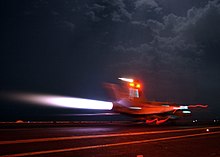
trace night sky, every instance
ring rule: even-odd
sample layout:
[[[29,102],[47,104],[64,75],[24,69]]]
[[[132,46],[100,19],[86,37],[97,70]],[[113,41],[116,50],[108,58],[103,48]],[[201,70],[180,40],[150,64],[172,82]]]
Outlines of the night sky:
[[[13,0],[1,0],[1,18],[0,77],[0,92],[10,91],[33,92],[105,100],[109,100],[103,87],[103,82],[116,82],[118,77],[134,77],[144,82],[145,94],[149,100],[168,101],[183,103],[207,103],[213,115],[219,117],[220,107],[220,18],[220,0],[106,0]],[[1,114],[8,115],[12,112],[18,114],[16,106],[12,107],[6,103],[2,102]]]

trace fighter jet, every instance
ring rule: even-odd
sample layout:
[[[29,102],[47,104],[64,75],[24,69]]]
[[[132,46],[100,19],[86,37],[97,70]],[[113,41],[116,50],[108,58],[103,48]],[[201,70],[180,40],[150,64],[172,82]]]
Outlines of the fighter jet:
[[[47,106],[62,107],[78,109],[85,109],[106,110],[110,110],[110,113],[97,113],[100,115],[107,115],[124,114],[135,118],[136,120],[144,122],[148,124],[154,124],[158,125],[168,121],[169,120],[174,120],[186,116],[190,116],[191,112],[190,108],[200,107],[201,108],[207,108],[209,105],[199,104],[184,105],[175,103],[168,102],[148,101],[144,96],[143,90],[143,85],[138,80],[126,78],[119,78],[120,82],[119,84],[107,83],[103,84],[111,95],[113,101],[103,101],[81,98],[61,96],[44,94],[13,92],[0,94],[0,98],[6,99],[10,101],[14,101],[31,104]],[[97,114],[89,114],[89,116],[97,115]],[[78,114],[74,116],[81,116],[81,114]]]
[[[143,89],[142,85],[140,81],[128,78],[119,78],[119,80],[123,83],[120,85],[110,83],[106,83],[105,86],[111,94],[111,96],[116,100],[114,101],[113,102],[113,106],[112,110],[117,113],[125,114],[129,116],[135,117],[138,120],[144,121],[148,124],[154,124],[158,125],[163,123],[169,120],[173,120],[186,116],[190,116],[191,112],[190,108],[198,107],[203,108],[207,108],[208,106],[209,105],[199,104],[183,105],[175,103],[170,102],[166,102],[148,101],[144,96],[142,89]]]

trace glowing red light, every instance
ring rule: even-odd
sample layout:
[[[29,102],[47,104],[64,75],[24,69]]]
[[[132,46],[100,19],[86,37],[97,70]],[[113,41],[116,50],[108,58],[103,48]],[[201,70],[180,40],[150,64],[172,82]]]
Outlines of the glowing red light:
[[[142,86],[140,84],[134,83],[129,83],[130,88],[131,87],[140,88]]]

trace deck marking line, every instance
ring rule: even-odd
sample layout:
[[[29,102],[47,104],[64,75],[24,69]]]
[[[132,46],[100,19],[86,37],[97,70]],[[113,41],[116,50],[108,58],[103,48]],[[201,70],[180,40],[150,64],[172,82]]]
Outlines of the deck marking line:
[[[117,146],[125,145],[136,144],[151,142],[155,142],[169,140],[185,138],[192,137],[208,135],[219,134],[220,132],[220,131],[216,132],[212,132],[196,134],[186,135],[178,136],[174,136],[162,138],[151,139],[147,140],[143,140],[127,142],[118,143],[108,144],[99,145],[89,146],[80,147],[72,148],[61,149],[51,150],[44,151],[32,152],[23,153],[15,154],[6,155],[0,156],[1,157],[18,157],[25,156],[38,155],[54,153],[58,153],[72,151],[82,150],[91,149],[101,148]]]
[[[96,135],[78,136],[60,137],[47,138],[33,139],[18,140],[10,141],[0,141],[0,145],[9,144],[15,144],[26,143],[43,142],[55,141],[66,140],[86,139],[91,138],[101,138],[110,137],[114,137],[121,136],[119,137],[126,136],[144,135],[152,134],[167,133],[181,132],[192,131],[196,131],[205,129],[206,131],[207,127],[204,127],[205,128],[200,128],[184,129],[170,130],[160,131],[142,132],[128,133],[112,134]],[[210,129],[215,129],[220,128],[220,127],[208,127]]]

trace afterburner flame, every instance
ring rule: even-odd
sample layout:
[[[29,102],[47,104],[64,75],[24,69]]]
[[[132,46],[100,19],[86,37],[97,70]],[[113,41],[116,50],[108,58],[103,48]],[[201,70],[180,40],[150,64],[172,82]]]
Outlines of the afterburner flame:
[[[7,94],[7,96],[5,96],[11,100],[12,100],[29,103],[36,104],[44,105],[48,106],[63,107],[71,108],[84,109],[94,109],[107,110],[111,110],[113,106],[113,105],[111,102],[95,100],[78,98],[61,96],[49,95],[38,94],[22,93],[10,93],[12,94]]]

